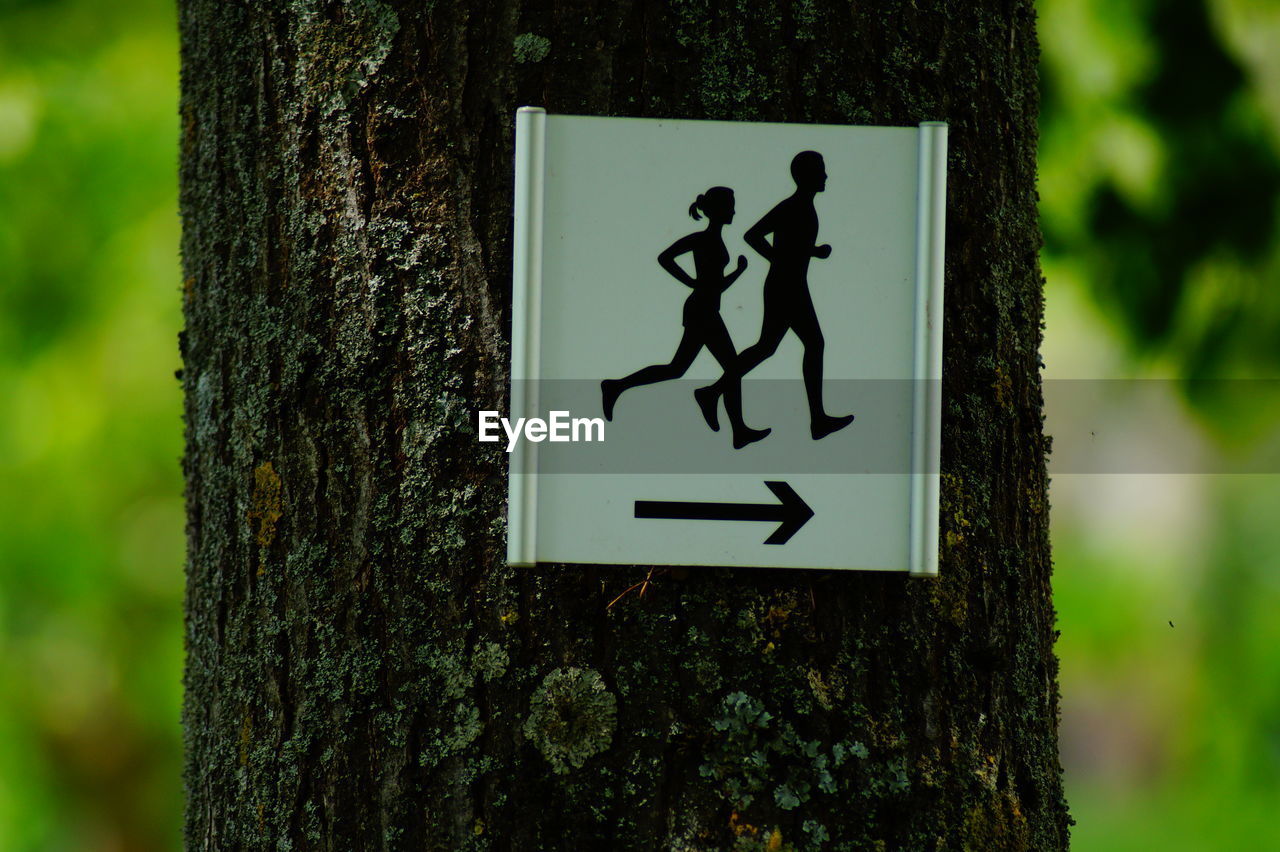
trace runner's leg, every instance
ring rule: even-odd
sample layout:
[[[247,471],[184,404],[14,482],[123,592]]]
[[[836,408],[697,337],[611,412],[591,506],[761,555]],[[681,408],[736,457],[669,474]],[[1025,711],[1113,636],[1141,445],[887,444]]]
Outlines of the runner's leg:
[[[665,364],[653,365],[643,368],[619,380],[604,380],[601,384],[604,414],[607,421],[612,419],[614,405],[623,391],[635,387],[678,378],[684,374],[695,359],[703,345],[703,329],[687,326],[676,352],[671,361]]]
[[[802,300],[797,300],[792,318],[792,327],[804,346],[802,369],[811,417],[811,435],[816,440],[848,425],[854,418],[852,414],[838,417],[827,415],[822,402],[825,341],[810,297],[806,290]]]
[[[745,426],[741,408],[741,382],[739,378],[727,381],[724,388],[725,407],[732,427],[734,447],[739,449],[768,435],[769,429],[758,430]],[[719,362],[727,378],[737,359],[731,338],[721,318],[717,315],[714,323],[708,323],[707,348]],[[709,389],[704,388],[694,392],[705,417],[708,413],[703,403]],[[709,425],[715,430],[719,425],[708,418]],[[715,399],[712,395],[711,401],[713,417],[715,413]]]

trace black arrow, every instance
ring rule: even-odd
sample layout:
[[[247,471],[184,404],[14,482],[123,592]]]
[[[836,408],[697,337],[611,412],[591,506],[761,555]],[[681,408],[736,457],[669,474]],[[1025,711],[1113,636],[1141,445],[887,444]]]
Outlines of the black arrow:
[[[778,499],[778,503],[758,504],[635,500],[635,518],[651,519],[727,520],[736,521],[767,521],[781,523],[763,544],[784,545],[815,513],[786,482],[764,481],[766,485]]]

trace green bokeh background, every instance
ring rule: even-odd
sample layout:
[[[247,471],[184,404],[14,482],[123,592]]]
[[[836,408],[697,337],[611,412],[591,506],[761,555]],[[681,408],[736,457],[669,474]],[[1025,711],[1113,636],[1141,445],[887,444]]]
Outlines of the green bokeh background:
[[[175,11],[161,0],[0,0],[0,850],[159,850],[179,847],[182,802],[180,736],[183,528],[177,338],[182,296],[176,207],[177,59]],[[1040,0],[1040,36],[1044,53],[1041,184],[1048,304],[1045,361],[1048,379],[1139,377],[1167,379],[1172,425],[1236,452],[1277,432],[1277,400],[1256,400],[1246,410],[1184,379],[1280,376],[1280,228],[1280,0]],[[1271,474],[1121,476],[1058,473],[1052,485],[1056,589],[1062,634],[1063,758],[1079,850],[1280,849],[1280,500],[1280,477]]]

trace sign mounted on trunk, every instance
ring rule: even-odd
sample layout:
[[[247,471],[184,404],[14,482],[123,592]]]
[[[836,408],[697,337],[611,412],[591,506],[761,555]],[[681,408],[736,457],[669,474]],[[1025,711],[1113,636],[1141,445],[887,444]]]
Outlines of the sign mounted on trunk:
[[[510,441],[508,561],[519,566],[540,562],[748,566],[936,572],[946,125],[894,128],[553,116],[525,107],[517,113],[511,418],[480,412],[482,439]]]

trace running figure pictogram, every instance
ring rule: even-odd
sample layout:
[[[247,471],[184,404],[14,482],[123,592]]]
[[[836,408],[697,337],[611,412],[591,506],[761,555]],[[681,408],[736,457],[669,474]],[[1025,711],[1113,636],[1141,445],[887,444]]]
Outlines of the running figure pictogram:
[[[763,287],[764,313],[759,341],[743,350],[715,384],[695,391],[695,397],[710,428],[718,429],[718,401],[723,395],[730,417],[740,422],[741,379],[774,353],[788,330],[794,331],[804,346],[802,371],[809,405],[811,438],[818,440],[852,423],[854,415],[833,416],[826,413],[822,401],[823,358],[825,343],[809,291],[807,275],[811,258],[826,259],[831,255],[831,245],[816,245],[819,222],[814,202],[816,193],[825,191],[827,176],[821,153],[803,150],[793,158],[790,169],[797,190],[777,205],[744,234],[744,240],[771,264]]]
[[[730,256],[722,237],[723,226],[732,222],[735,212],[734,192],[726,187],[714,187],[698,197],[688,211],[696,221],[702,212],[708,216],[706,229],[680,238],[658,256],[658,262],[673,278],[692,289],[683,309],[684,332],[675,354],[669,363],[645,367],[621,379],[608,379],[601,382],[603,409],[606,420],[612,421],[614,409],[620,395],[631,388],[682,377],[705,345],[727,374],[738,357],[732,340],[720,314],[721,293],[734,283],[747,267],[746,257],[739,255],[735,270],[725,275]],[[750,429],[742,422],[740,384],[732,381],[721,390],[732,429],[734,448],[741,448],[768,435],[770,431]],[[685,253],[693,253],[695,277],[690,277],[675,260]]]

